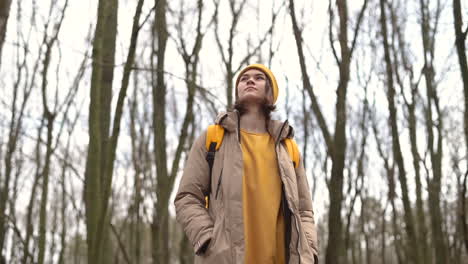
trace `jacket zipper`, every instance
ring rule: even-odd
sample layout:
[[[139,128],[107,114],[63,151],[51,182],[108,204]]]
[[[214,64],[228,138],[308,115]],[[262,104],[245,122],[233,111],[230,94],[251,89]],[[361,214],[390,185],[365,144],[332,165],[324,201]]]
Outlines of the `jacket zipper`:
[[[294,221],[297,233],[296,249],[298,256],[299,264],[301,263],[301,258],[299,248],[300,235],[298,226],[297,219],[294,213],[292,213],[293,217],[294,217]],[[280,130],[279,134],[277,138],[276,145],[280,145],[280,141],[279,141],[284,128],[288,121],[287,119],[283,124]],[[275,146],[276,157],[277,155],[277,159],[279,162],[279,158],[278,153],[276,148]],[[289,207],[288,203],[287,201],[285,205]],[[280,171],[280,175],[282,173],[281,169]],[[287,200],[287,198],[286,197],[286,202]],[[279,163],[278,164],[279,166]]]
[[[222,167],[221,171],[217,186],[215,195],[215,199],[219,198],[218,197],[218,195],[222,179],[223,173],[223,169]]]

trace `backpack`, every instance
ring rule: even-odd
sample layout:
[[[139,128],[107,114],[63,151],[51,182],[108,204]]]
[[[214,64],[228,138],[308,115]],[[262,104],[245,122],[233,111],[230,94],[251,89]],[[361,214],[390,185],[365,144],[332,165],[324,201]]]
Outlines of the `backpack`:
[[[211,192],[211,187],[212,169],[214,162],[215,155],[217,151],[220,147],[222,143],[224,135],[224,128],[220,125],[214,124],[216,125],[210,125],[207,130],[206,141],[205,143],[207,152],[206,153],[206,160],[209,166],[209,170],[210,182],[208,191],[205,194],[205,208],[208,208],[209,204],[209,196]],[[299,166],[300,155],[298,149],[298,147],[294,139],[286,138],[284,141],[286,148],[295,168]]]

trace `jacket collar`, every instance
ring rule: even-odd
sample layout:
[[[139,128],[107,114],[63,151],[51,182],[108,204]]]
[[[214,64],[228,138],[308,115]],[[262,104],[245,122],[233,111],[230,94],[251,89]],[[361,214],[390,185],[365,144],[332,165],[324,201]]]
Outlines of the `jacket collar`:
[[[270,120],[268,124],[267,129],[269,133],[274,139],[277,143],[287,138],[293,138],[294,134],[293,127],[289,125],[288,120],[283,122],[276,120]],[[239,126],[240,116],[237,110],[229,111],[220,113],[217,117],[215,123],[220,125],[224,127],[228,132],[234,132],[238,133]]]

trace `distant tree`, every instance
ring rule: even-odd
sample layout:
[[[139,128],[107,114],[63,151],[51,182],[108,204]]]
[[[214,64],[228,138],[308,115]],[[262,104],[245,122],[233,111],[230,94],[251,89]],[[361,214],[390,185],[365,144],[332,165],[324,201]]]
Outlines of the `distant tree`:
[[[431,10],[430,2],[426,0],[420,0],[420,26],[422,41],[422,52],[424,61],[424,65],[422,71],[424,77],[426,89],[426,104],[424,108],[425,121],[425,125],[427,136],[427,151],[429,155],[431,165],[429,170],[426,169],[428,185],[428,201],[431,226],[431,231],[436,263],[446,263],[450,262],[446,240],[446,236],[443,228],[442,203],[441,199],[442,181],[443,174],[442,169],[444,125],[445,119],[439,97],[436,76],[436,67],[434,63],[436,54],[435,45],[437,32],[442,10],[442,4],[440,0],[435,3],[435,9]]]
[[[407,176],[400,141],[398,124],[397,107],[395,101],[396,92],[394,82],[394,75],[390,52],[390,47],[388,39],[388,34],[386,10],[386,5],[385,0],[380,0],[380,18],[381,32],[383,39],[383,43],[386,79],[386,84],[385,82],[388,103],[389,121],[391,129],[392,145],[392,150],[393,158],[397,166],[397,172],[402,194],[404,212],[405,228],[409,241],[409,258],[412,263],[417,264],[421,261],[417,237],[413,215],[413,211],[410,203]]]
[[[406,1],[392,3],[388,5],[390,16],[389,20],[393,30],[392,37],[394,40],[389,43],[393,61],[395,80],[395,87],[399,86],[400,90],[400,94],[403,99],[404,105],[403,111],[406,112],[405,118],[409,132],[408,134],[411,147],[412,163],[415,176],[416,194],[416,222],[417,228],[418,244],[423,263],[428,263],[432,259],[428,236],[427,218],[425,214],[423,199],[423,180],[421,174],[421,156],[418,149],[417,134],[419,128],[418,123],[417,110],[421,101],[420,98],[419,84],[421,79],[417,72],[410,56],[409,43],[407,43],[407,37],[403,29],[407,27],[406,19],[404,19],[408,6]],[[410,98],[407,97],[405,91],[409,89]]]
[[[44,158],[44,165],[41,172],[42,188],[40,203],[39,230],[39,241],[38,246],[39,250],[38,255],[38,264],[43,264],[45,260],[46,249],[47,219],[47,211],[50,169],[51,165],[51,157],[55,149],[53,144],[54,138],[53,138],[55,118],[57,117],[58,113],[57,111],[61,110],[58,102],[51,108],[48,104],[47,96],[48,80],[48,72],[50,64],[52,51],[55,44],[56,44],[68,4],[68,0],[66,0],[57,21],[51,25],[49,20],[46,25],[44,40],[45,51],[43,64],[41,88],[42,92],[43,119],[46,124],[47,129],[46,150],[46,154]],[[47,33],[49,26],[53,27],[53,31],[52,36],[48,36]]]
[[[7,107],[9,111],[7,121],[7,126],[6,130],[7,136],[5,140],[5,151],[2,157],[2,162],[0,178],[0,264],[6,264],[7,257],[5,242],[9,228],[7,224],[9,217],[9,204],[11,200],[11,195],[12,181],[15,181],[14,177],[19,174],[15,165],[15,156],[18,155],[18,146],[21,141],[21,134],[23,130],[26,108],[29,104],[35,81],[40,60],[36,60],[33,68],[29,75],[27,75],[28,81],[23,81],[25,73],[28,72],[27,65],[28,56],[23,56],[23,58],[18,60],[14,68],[14,73],[13,82],[11,86],[11,92],[10,105]],[[21,44],[16,46],[16,52],[20,53],[22,52],[26,53],[31,47],[27,39],[18,42]],[[17,16],[17,22],[21,23],[21,16]],[[21,7],[19,4],[17,12],[21,12]],[[42,46],[38,52],[41,53]]]

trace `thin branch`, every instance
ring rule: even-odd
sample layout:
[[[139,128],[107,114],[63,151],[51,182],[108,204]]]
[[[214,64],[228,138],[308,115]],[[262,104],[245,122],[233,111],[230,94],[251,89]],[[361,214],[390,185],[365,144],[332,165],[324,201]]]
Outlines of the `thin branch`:
[[[334,45],[333,36],[333,21],[334,15],[332,7],[332,3],[331,0],[329,0],[329,9],[328,7],[329,13],[329,32],[328,37],[329,35],[329,40],[332,50],[337,65],[340,65],[341,63],[340,59],[338,57],[337,52]]]
[[[128,254],[125,248],[125,246],[122,240],[115,227],[111,222],[110,225],[112,231],[116,238],[120,249],[125,260],[127,264],[131,264],[131,262]]]
[[[360,27],[364,16],[364,13],[367,7],[368,1],[369,0],[365,0],[363,5],[361,9],[358,17],[358,21],[356,26],[354,30],[354,36],[351,47],[350,52],[351,55],[349,56],[352,56],[355,46],[358,35],[360,31]]]

